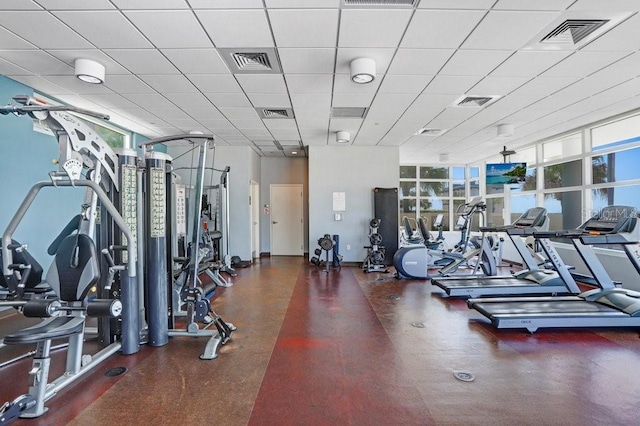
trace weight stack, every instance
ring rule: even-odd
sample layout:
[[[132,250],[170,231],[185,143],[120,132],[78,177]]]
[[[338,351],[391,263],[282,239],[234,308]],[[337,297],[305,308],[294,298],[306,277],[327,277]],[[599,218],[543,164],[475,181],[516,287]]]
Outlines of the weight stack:
[[[382,238],[382,244],[385,248],[385,254],[384,265],[389,266],[393,264],[393,256],[398,249],[399,237],[399,213],[398,188],[373,188],[374,200],[374,217],[380,219],[380,225],[377,232]]]

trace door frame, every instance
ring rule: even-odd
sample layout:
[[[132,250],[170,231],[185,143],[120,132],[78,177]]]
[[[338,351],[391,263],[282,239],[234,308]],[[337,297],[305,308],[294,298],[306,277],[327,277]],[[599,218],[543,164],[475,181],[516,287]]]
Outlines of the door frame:
[[[260,258],[260,203],[259,199],[260,191],[260,183],[252,180],[250,182],[250,206],[251,211],[250,215],[251,235],[251,253],[252,259]]]

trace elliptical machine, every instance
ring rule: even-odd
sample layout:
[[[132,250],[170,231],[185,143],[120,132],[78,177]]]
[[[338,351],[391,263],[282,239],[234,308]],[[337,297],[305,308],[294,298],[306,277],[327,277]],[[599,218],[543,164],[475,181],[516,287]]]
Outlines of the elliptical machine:
[[[463,211],[459,213],[459,218],[455,228],[461,231],[461,239],[450,252],[430,249],[423,244],[414,244],[402,247],[395,253],[393,261],[396,272],[396,278],[428,279],[432,278],[428,272],[428,268],[439,267],[447,271],[447,274],[454,271],[460,266],[467,263],[470,259],[478,254],[482,254],[482,262],[478,265],[486,275],[495,275],[496,271],[495,264],[492,253],[492,247],[484,245],[489,243],[484,237],[481,241],[472,242],[471,236],[468,231],[471,218],[476,214],[483,215],[486,205],[482,197],[476,196],[464,205]]]

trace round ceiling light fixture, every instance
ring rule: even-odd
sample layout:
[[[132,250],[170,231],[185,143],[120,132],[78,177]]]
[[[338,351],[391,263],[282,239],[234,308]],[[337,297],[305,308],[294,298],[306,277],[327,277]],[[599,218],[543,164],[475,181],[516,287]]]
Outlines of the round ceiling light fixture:
[[[354,83],[361,84],[366,84],[371,82],[375,79],[376,75],[376,64],[374,60],[370,58],[358,58],[350,61],[350,73],[351,79]]]
[[[336,134],[336,142],[338,143],[345,144],[350,142],[350,133],[347,131],[338,131]]]
[[[95,61],[87,59],[75,59],[75,76],[79,79],[85,82],[93,84],[102,84],[105,80],[105,67],[101,64]]]

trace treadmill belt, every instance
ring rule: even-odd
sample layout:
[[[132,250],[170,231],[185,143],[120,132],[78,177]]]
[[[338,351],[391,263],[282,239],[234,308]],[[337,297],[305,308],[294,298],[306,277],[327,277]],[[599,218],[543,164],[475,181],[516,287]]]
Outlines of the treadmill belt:
[[[578,300],[566,301],[545,301],[537,302],[533,301],[525,302],[493,302],[489,301],[473,303],[471,307],[489,318],[507,317],[516,319],[517,318],[533,317],[537,318],[550,317],[587,317],[591,316],[604,317],[628,317],[629,315],[613,308],[600,304],[583,300]]]
[[[525,286],[540,287],[540,284],[530,280],[522,279],[511,277],[494,278],[488,277],[480,277],[482,278],[470,279],[466,278],[458,280],[456,279],[448,279],[444,280],[432,279],[433,284],[437,285],[443,288],[471,288],[502,287],[510,287]]]

